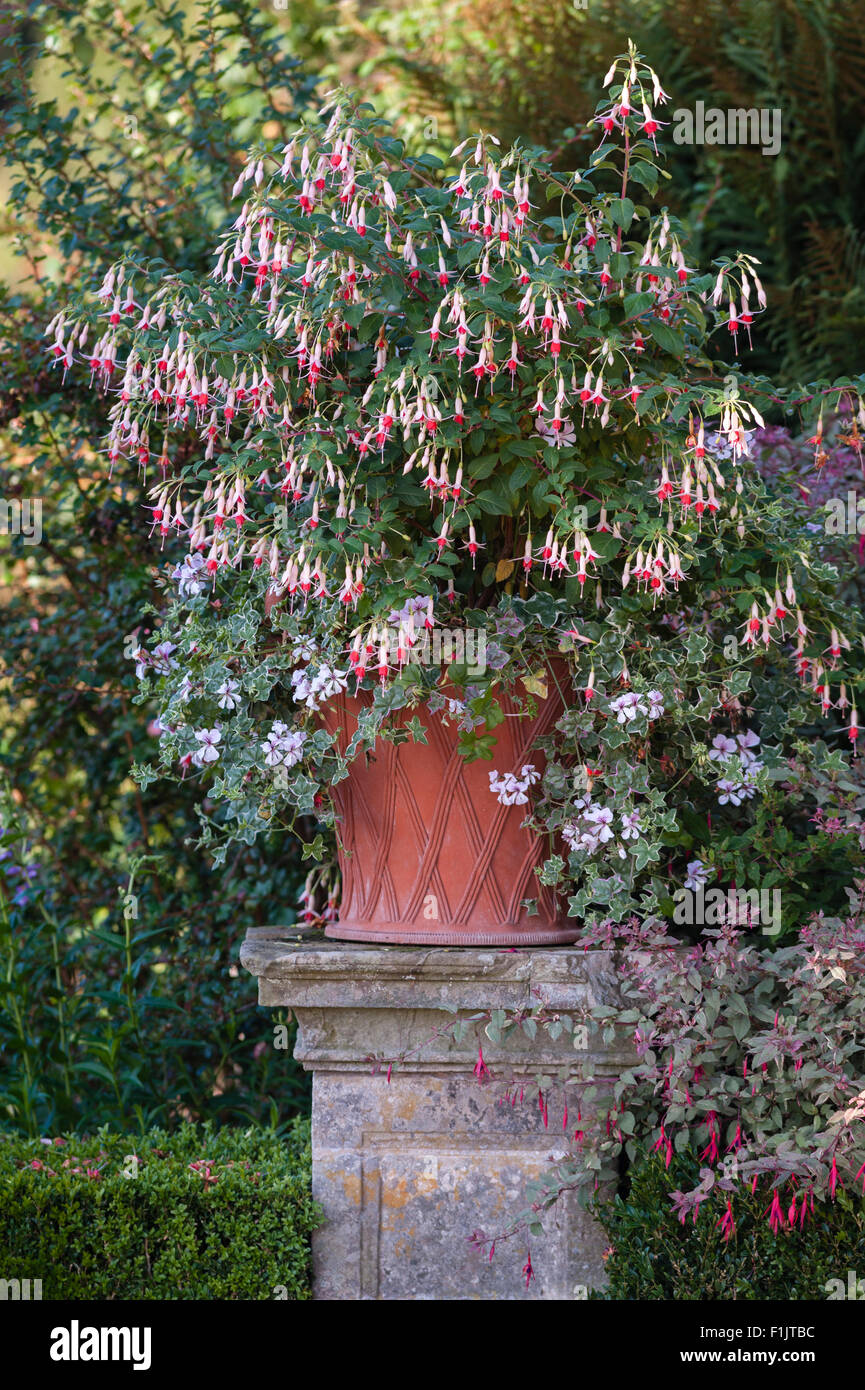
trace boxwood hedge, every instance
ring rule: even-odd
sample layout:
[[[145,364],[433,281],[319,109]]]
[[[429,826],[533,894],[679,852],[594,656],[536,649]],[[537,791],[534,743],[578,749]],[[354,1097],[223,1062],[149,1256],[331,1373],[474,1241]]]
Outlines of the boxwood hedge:
[[[845,1291],[850,1287],[849,1272],[865,1281],[865,1205],[860,1194],[839,1190],[835,1202],[814,1202],[814,1212],[802,1230],[785,1225],[773,1232],[767,1219],[772,1195],[765,1185],[753,1194],[746,1187],[731,1196],[736,1228],[731,1240],[724,1242],[718,1221],[725,1207],[717,1200],[702,1207],[697,1222],[680,1223],[668,1196],[675,1189],[690,1190],[698,1184],[700,1163],[690,1154],[676,1156],[667,1171],[659,1154],[638,1163],[629,1171],[627,1195],[599,1206],[595,1214],[609,1236],[610,1248],[606,1263],[609,1286],[589,1296],[595,1299],[636,1301],[649,1300],[825,1300],[840,1293],[831,1280],[841,1280]]]
[[[0,1278],[42,1280],[42,1299],[135,1300],[310,1299],[309,1237],[320,1219],[310,1191],[309,1124],[299,1120],[283,1139],[262,1130],[219,1129],[189,1124],[171,1132],[155,1129],[135,1138],[101,1130],[91,1138],[69,1135],[46,1141],[0,1135]]]

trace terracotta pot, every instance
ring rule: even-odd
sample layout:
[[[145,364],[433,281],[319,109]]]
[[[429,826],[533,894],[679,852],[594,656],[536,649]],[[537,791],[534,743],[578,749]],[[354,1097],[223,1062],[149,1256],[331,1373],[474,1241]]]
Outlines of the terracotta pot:
[[[515,946],[563,943],[575,940],[579,928],[532,872],[547,856],[543,839],[522,828],[527,806],[502,806],[489,787],[489,770],[516,772],[529,760],[542,772],[545,759],[531,748],[537,736],[550,730],[565,706],[553,680],[548,699],[539,702],[536,718],[509,717],[493,731],[497,739],[493,760],[466,763],[457,751],[458,735],[455,724],[446,725],[440,716],[417,710],[403,714],[406,721],[417,715],[426,728],[428,743],[379,741],[373,757],[355,760],[346,779],[332,787],[341,842],[339,856],[343,889],[338,921],[325,929],[329,938],[396,943]],[[328,711],[325,722],[331,733],[339,729],[339,746],[344,750],[357,726],[357,716],[369,699],[362,691],[359,698],[343,695]],[[525,897],[538,900],[539,914],[531,917],[519,905]],[[516,714],[516,706],[504,695],[499,698],[506,715]]]

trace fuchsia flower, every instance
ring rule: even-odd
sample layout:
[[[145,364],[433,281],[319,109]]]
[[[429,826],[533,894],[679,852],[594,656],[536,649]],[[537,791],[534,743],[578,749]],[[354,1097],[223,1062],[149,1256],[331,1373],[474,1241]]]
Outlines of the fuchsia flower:
[[[832,1162],[830,1171],[829,1182],[829,1192],[831,1199],[835,1199],[836,1190],[839,1185],[843,1188],[844,1184],[840,1181],[837,1170],[837,1164],[835,1155],[833,1154]]]
[[[778,1188],[774,1189],[771,1207],[766,1209],[769,1214],[769,1223],[772,1230],[776,1233],[784,1225],[784,1214],[781,1208]]]
[[[546,1098],[542,1090],[538,1090],[538,1104],[545,1129],[548,1128],[548,1108]]]
[[[724,1242],[728,1242],[735,1233],[736,1227],[732,1209],[731,1200],[728,1198],[725,1211],[719,1220],[716,1224],[721,1227]]]
[[[673,1148],[672,1143],[666,1134],[664,1126],[662,1123],[660,1136],[652,1147],[653,1152],[658,1152],[661,1148],[665,1148],[665,1167],[669,1169],[673,1154]]]

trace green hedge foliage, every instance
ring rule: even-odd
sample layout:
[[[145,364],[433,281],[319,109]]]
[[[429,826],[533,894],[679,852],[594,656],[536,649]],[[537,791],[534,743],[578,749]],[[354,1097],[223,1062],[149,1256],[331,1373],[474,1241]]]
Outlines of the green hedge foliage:
[[[668,1197],[677,1188],[689,1190],[698,1184],[700,1163],[688,1154],[674,1158],[668,1171],[658,1154],[631,1169],[628,1195],[598,1207],[596,1215],[610,1239],[611,1252],[607,1258],[608,1286],[591,1298],[610,1301],[679,1300],[691,1301],[822,1300],[848,1296],[849,1274],[865,1279],[865,1205],[860,1194],[839,1190],[835,1202],[814,1202],[814,1213],[803,1229],[784,1226],[773,1232],[768,1217],[772,1194],[765,1184],[753,1194],[745,1187],[731,1196],[737,1231],[725,1242],[718,1224],[724,1206],[716,1199],[703,1207],[696,1222],[680,1223]],[[834,1281],[843,1281],[844,1295]]]
[[[101,1300],[307,1300],[311,1298],[309,1237],[320,1219],[310,1191],[309,1124],[298,1120],[283,1139],[269,1132],[185,1125],[175,1132],[154,1129],[138,1140],[103,1130],[88,1138],[71,1135],[51,1140],[29,1140],[7,1135],[0,1140],[0,1275],[7,1279],[42,1279],[42,1299]]]

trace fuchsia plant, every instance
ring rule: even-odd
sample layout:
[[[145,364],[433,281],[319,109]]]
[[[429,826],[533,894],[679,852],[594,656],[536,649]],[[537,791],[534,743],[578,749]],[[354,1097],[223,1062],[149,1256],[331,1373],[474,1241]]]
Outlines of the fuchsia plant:
[[[538,828],[551,837],[544,881],[569,894],[571,913],[593,920],[658,909],[697,847],[680,811],[688,806],[747,827],[803,727],[825,718],[829,747],[858,739],[858,619],[833,598],[834,576],[803,516],[766,491],[748,458],[753,431],[764,423],[757,402],[778,400],[770,385],[717,374],[706,350],[715,333],[742,347],[766,301],[754,260],[740,254],[701,276],[687,262],[684,231],[654,200],[660,176],[662,85],[634,50],[611,66],[594,125],[601,138],[585,173],[557,174],[540,149],[501,146],[487,133],[458,147],[459,174],[448,179],[432,158],[411,159],[370,109],[339,95],[282,150],[255,149],[233,191],[244,202],[216,248],[213,272],[205,282],[157,263],[114,266],[98,291],[51,324],[52,352],[65,371],[81,360],[109,404],[108,462],[136,458],[149,480],[153,529],[163,547],[185,546],[155,646],[134,653],[146,694],[157,686],[162,699],[160,767],[210,780],[204,838],[220,861],[230,841],[313,814],[327,820],[327,787],[345,770],[318,718],[321,705],[346,686],[376,689],[357,747],[390,735],[390,712],[421,701],[459,724],[463,755],[495,759],[496,689],[516,686],[527,706],[547,689],[549,656],[565,655],[580,696],[548,745],[548,771],[540,786],[530,764],[512,788],[507,770],[493,767],[491,794],[532,802]],[[477,678],[452,665],[445,700],[437,669],[414,659],[432,631],[484,629],[487,669]],[[720,760],[716,751],[744,732],[761,738],[761,758]],[[865,421],[855,382],[826,393]]]
[[[838,576],[804,506],[767,488],[751,458],[753,436],[785,394],[719,364],[714,349],[745,351],[766,301],[753,257],[722,257],[705,275],[688,263],[686,231],[658,202],[666,93],[634,47],[612,64],[592,127],[599,141],[584,172],[558,173],[542,150],[517,145],[506,151],[485,131],[457,147],[452,176],[431,157],[410,158],[370,107],[339,94],[282,149],[254,148],[234,190],[241,206],[217,245],[209,278],[126,260],[50,326],[51,352],[65,372],[83,362],[109,410],[108,460],[137,459],[148,480],[154,533],[173,560],[157,642],[134,652],[145,696],[161,696],[159,770],[207,779],[202,841],[221,863],[231,839],[250,842],[262,827],[329,820],[327,790],[346,768],[319,714],[343,688],[373,694],[348,757],[396,733],[390,715],[421,704],[459,725],[463,756],[491,759],[490,794],[526,807],[551,850],[540,875],[585,923],[588,943],[648,932],[637,960],[658,963],[657,1001],[684,968],[658,927],[679,884],[785,885],[788,931],[852,883],[853,820],[841,845],[813,831],[816,808],[844,811],[862,704],[861,620],[837,598]],[[527,711],[553,680],[564,680],[568,709],[544,746],[546,774],[495,766],[500,691],[516,690]],[[484,629],[487,661],[480,674],[412,659],[431,632]],[[683,981],[711,993],[705,971],[750,971],[763,954],[729,934],[697,951]],[[670,1076],[690,1131],[728,1113],[713,1097],[700,1098],[675,1061]],[[859,430],[865,423],[862,377],[812,391]],[[808,769],[792,814],[778,815],[794,767]],[[785,1123],[771,1105],[759,1122],[778,1137]],[[821,428],[811,438],[820,464]]]
[[[590,1083],[591,1063],[579,1065],[581,1109],[570,1153],[531,1190],[532,1204],[511,1229],[493,1238],[479,1233],[480,1246],[526,1231],[540,1234],[540,1217],[569,1189],[592,1198],[602,1183],[616,1182],[618,1155],[660,1152],[668,1168],[674,1154],[690,1150],[701,1157],[700,1183],[692,1191],[671,1194],[681,1220],[697,1220],[703,1204],[715,1210],[721,1239],[735,1236],[735,1193],[744,1190],[766,1194],[765,1217],[773,1229],[806,1225],[813,1215],[815,1198],[833,1201],[838,1191],[865,1192],[865,1076],[862,1065],[862,1020],[865,1007],[865,882],[862,878],[850,895],[850,915],[843,919],[817,918],[805,926],[794,944],[769,953],[746,941],[734,927],[707,931],[703,942],[685,951],[668,933],[635,923],[593,935],[591,945],[625,946],[618,957],[623,1001],[617,1007],[597,1006],[588,1013],[589,1026],[630,1045],[636,1060],[608,1089]],[[553,1021],[538,1009],[539,1024],[549,1031]],[[496,1021],[497,1031],[520,1025],[510,1019]]]

